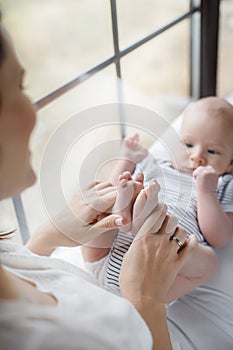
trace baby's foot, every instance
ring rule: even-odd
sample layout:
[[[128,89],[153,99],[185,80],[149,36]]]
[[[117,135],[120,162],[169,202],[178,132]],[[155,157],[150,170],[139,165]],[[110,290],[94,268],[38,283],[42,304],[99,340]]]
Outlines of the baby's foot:
[[[157,207],[158,211],[159,216],[161,210],[166,210],[166,206],[164,204],[160,205],[158,198],[159,190],[160,192],[160,187],[156,180],[154,179],[153,178],[147,188],[142,190],[137,197],[134,204],[133,213],[131,232],[135,236],[139,230],[142,226],[146,220]]]
[[[143,188],[143,181],[144,179],[142,174],[138,174],[133,181],[129,172],[124,172],[119,178],[118,192],[116,201],[113,208],[113,212],[121,215],[124,219],[125,225],[121,229],[122,232],[126,232],[130,231],[132,218],[132,211],[134,202],[139,193]]]
[[[147,149],[142,146],[139,142],[139,136],[136,132],[134,135],[128,138],[125,138],[122,143],[121,152],[121,156],[132,162],[136,164],[137,163],[141,161],[146,157],[148,153]]]

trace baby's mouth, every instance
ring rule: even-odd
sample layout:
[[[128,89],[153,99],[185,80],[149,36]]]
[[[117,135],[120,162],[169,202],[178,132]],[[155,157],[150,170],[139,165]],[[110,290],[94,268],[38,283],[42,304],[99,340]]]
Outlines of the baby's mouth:
[[[192,171],[194,172],[197,168],[198,166],[194,167],[192,167]]]
[[[191,174],[193,173],[193,169],[189,166],[190,167],[186,166],[182,168],[182,172],[190,175]]]

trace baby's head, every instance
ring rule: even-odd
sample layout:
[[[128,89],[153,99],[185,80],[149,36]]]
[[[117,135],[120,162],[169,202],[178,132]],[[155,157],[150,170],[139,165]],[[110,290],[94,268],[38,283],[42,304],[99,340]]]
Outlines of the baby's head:
[[[233,106],[223,99],[216,97],[207,97],[190,104],[184,111],[180,135],[182,144],[183,144],[187,152],[179,152],[179,155],[175,157],[175,161],[174,165],[176,169],[182,172],[191,172],[199,166],[205,166],[209,165],[213,167],[219,175],[232,172],[233,166]]]

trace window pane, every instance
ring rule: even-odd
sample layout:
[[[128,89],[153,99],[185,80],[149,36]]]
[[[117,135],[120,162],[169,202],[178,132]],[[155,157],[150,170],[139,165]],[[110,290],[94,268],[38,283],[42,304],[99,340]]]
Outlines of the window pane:
[[[220,12],[220,24],[219,39],[218,72],[218,96],[224,96],[231,93],[232,95],[233,88],[233,76],[232,72],[233,52],[232,48],[233,36],[233,0],[225,0],[221,1]],[[232,96],[231,101],[233,101],[233,96]]]
[[[100,61],[105,59],[113,54],[112,34],[110,10],[109,2],[105,0],[92,1],[92,0],[79,1],[49,0],[32,0],[10,1],[3,0],[2,4],[5,24],[13,39],[19,54],[27,70],[27,77],[26,85],[30,94],[34,101],[83,72]]]
[[[187,102],[189,91],[189,20],[184,21],[150,41],[122,59],[122,75],[125,88],[125,92],[129,91],[129,99],[133,102],[133,94],[138,97],[133,103],[144,104],[146,103],[157,112],[163,115],[170,120],[177,116]]]
[[[189,0],[181,0],[177,1],[165,0],[117,0],[118,25],[119,29],[119,35],[120,45],[121,49],[122,49],[145,36],[179,16],[188,11],[189,9]]]
[[[110,125],[101,126],[101,120],[95,119],[95,128],[88,130],[80,138],[80,129],[85,123],[85,118],[79,117],[79,113],[95,106],[109,104],[117,101],[117,83],[115,75],[115,66],[113,65],[97,74],[76,88],[67,93],[53,103],[49,105],[38,113],[38,119],[36,128],[31,141],[31,148],[33,156],[33,166],[39,176],[42,157],[44,153],[46,145],[50,141],[57,129],[61,126],[73,116],[78,114],[80,122],[75,130],[71,131],[77,134],[77,142],[70,144],[70,149],[64,160],[64,168],[61,172],[61,180],[65,197],[67,199],[78,189],[73,185],[78,178],[79,170],[83,162],[101,143],[106,142],[110,139],[115,138],[119,140],[121,136],[119,126],[110,121],[118,122],[117,116],[109,114]],[[40,182],[38,178],[36,185],[26,190],[22,196],[29,226],[31,234],[43,222],[47,219],[47,214],[41,199]],[[109,172],[109,163],[100,168],[96,173],[90,169],[87,174],[88,179],[91,178],[91,182],[95,179],[106,179],[106,173]],[[64,140],[70,137],[65,131],[55,152],[59,152],[60,148]],[[55,160],[51,157],[51,164]],[[96,161],[94,156],[93,162]]]

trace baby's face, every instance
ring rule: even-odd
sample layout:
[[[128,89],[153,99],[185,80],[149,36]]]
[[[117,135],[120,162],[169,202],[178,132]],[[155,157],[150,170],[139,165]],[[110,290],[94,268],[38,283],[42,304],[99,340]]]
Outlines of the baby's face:
[[[179,171],[191,174],[199,166],[205,166],[209,165],[214,168],[218,175],[222,175],[231,172],[233,165],[233,129],[232,122],[228,119],[219,115],[210,115],[210,113],[203,113],[199,108],[193,107],[185,114],[181,130],[181,143],[179,146],[175,155],[175,160],[172,165]]]

